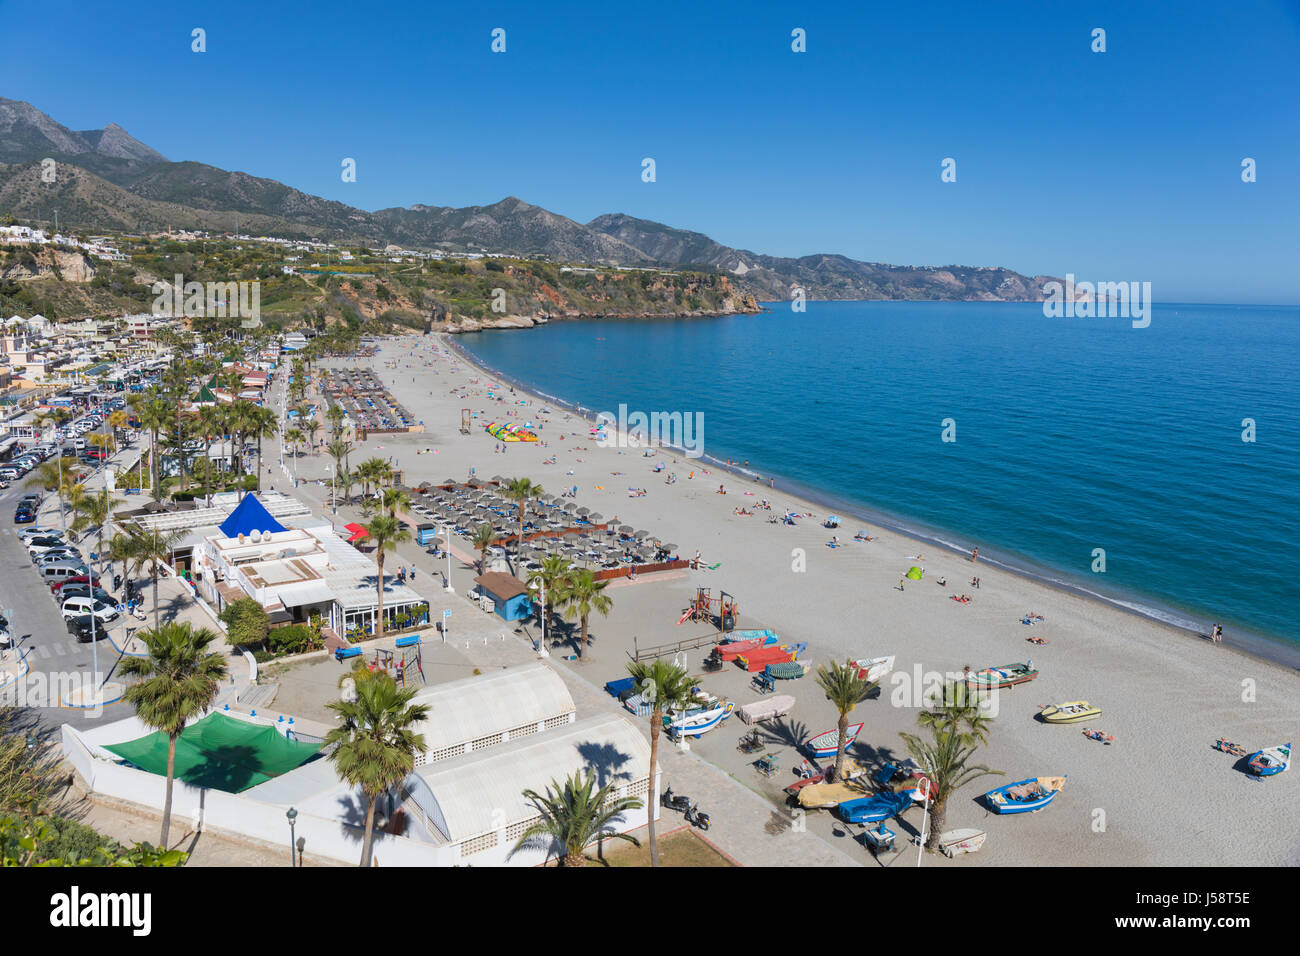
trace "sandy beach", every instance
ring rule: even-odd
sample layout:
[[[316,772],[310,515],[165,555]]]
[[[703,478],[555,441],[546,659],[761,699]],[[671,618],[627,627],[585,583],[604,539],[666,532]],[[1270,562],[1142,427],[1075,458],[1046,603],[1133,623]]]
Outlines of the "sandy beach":
[[[933,677],[1031,659],[1041,672],[1034,682],[1001,692],[989,743],[977,760],[1007,775],[976,780],[950,800],[946,826],[985,828],[990,836],[983,851],[945,865],[1300,865],[1296,773],[1260,780],[1244,772],[1240,760],[1212,748],[1220,735],[1254,750],[1300,738],[1300,673],[1096,602],[849,519],[834,532],[821,527],[822,508],[776,489],[664,451],[597,446],[586,421],[507,386],[450,351],[440,336],[387,339],[369,365],[425,427],[424,433],[373,435],[350,455],[353,466],[373,455],[393,459],[408,486],[455,477],[527,476],[553,494],[577,486],[577,503],[678,544],[678,552],[717,569],[663,573],[610,584],[615,609],[608,619],[593,617],[590,656],[582,662],[556,662],[596,685],[625,675],[634,638],[642,648],[706,633],[707,625],[676,622],[699,585],[725,591],[739,599],[742,627],[774,628],[785,641],[808,642],[807,658],[818,664],[834,659],[896,655],[895,669],[876,698],[859,705],[851,719],[866,722],[852,755],[868,763],[905,755],[898,732],[915,730],[917,699]],[[783,770],[770,780],[756,773],[734,744],[744,727],[736,718],[691,745],[693,751],[780,807],[801,738],[834,727],[835,714],[810,676],[779,685],[799,703],[769,744]],[[1069,774],[1065,789],[1048,809],[1032,815],[997,817],[977,799],[991,788],[1032,776]],[[1035,719],[1040,706],[1086,699],[1104,711],[1086,726],[1116,737],[1111,746],[1086,738],[1077,725],[1052,726]],[[483,423],[527,419],[541,424],[539,444],[510,444],[503,455]],[[701,678],[705,688],[744,704],[757,699],[746,674],[730,666]],[[825,811],[808,817],[808,829],[833,840],[838,829]],[[791,526],[767,520],[788,510],[816,515]],[[468,436],[458,430],[464,407],[478,415]],[[689,670],[699,675],[705,649],[689,653]],[[470,571],[462,561],[456,584],[463,595]],[[740,517],[765,498],[773,510]],[[923,580],[903,580],[912,566],[925,568]],[[1044,617],[1032,627],[1020,623],[1029,611]],[[466,558],[472,549],[461,540],[454,548]],[[645,488],[644,497],[629,497],[628,487]],[[952,595],[971,594],[968,605],[951,600]],[[853,540],[864,529],[875,540]]]

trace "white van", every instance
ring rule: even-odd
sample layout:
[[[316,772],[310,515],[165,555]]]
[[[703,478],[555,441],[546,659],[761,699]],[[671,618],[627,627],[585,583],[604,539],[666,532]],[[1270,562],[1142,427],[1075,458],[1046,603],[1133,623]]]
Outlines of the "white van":
[[[73,597],[64,601],[62,605],[62,614],[65,620],[71,618],[93,613],[99,622],[108,624],[116,620],[119,616],[115,607],[101,600],[95,600],[89,597]]]
[[[51,563],[40,569],[42,580],[50,587],[80,575],[89,574],[88,569],[84,563],[71,561],[60,561]]]

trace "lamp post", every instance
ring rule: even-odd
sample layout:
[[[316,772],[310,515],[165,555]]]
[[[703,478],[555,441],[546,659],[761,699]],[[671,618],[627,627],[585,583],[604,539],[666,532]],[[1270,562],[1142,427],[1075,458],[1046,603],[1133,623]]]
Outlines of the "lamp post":
[[[452,567],[450,541],[451,529],[449,525],[444,528],[447,544],[447,567],[445,591],[449,593],[455,593],[454,588],[452,585],[451,572]]]
[[[917,867],[919,868],[921,864],[925,844],[928,819],[928,808],[930,799],[931,779],[928,775],[922,778],[925,785],[923,789],[924,801],[922,826],[918,840],[918,850]]]
[[[540,593],[541,615],[541,642],[539,646],[539,656],[545,657],[549,656],[546,646],[546,601],[545,580],[539,578],[537,582],[530,586],[530,589],[539,589]]]
[[[292,805],[286,812],[286,817],[289,823],[291,830],[291,867],[296,865],[295,849],[296,845],[295,836],[295,823],[298,812]]]

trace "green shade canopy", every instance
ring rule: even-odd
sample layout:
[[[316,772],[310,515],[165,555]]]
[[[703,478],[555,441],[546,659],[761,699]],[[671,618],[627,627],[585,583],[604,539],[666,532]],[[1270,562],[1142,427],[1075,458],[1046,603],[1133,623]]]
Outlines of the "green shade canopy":
[[[321,745],[288,740],[273,727],[253,724],[214,713],[187,727],[176,742],[175,777],[193,786],[237,793],[265,782],[303,764],[317,755]],[[162,776],[167,772],[168,738],[162,731],[104,748],[124,758],[139,769]]]
[[[914,566],[907,572],[906,577],[913,580],[918,580],[922,579],[923,571],[919,566]]]

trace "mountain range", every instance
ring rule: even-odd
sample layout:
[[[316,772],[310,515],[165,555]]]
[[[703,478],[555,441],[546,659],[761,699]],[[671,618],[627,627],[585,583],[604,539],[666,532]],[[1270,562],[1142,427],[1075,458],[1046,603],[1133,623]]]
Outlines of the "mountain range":
[[[583,224],[512,196],[487,206],[443,207],[418,204],[370,212],[308,194],[270,179],[190,161],[172,162],[113,123],[101,130],[72,131],[26,102],[0,98],[0,212],[21,220],[52,221],[57,211],[60,227],[84,231],[161,231],[169,228],[244,233],[454,251],[484,251],[548,257],[562,262],[719,271],[730,275],[739,289],[763,299],[789,299],[797,287],[810,299],[1040,300],[1047,276],[1026,276],[1006,268],[965,266],[915,267],[858,261],[842,255],[820,254],[796,258],[774,257],[723,245],[702,234],[620,214],[605,214]],[[56,161],[54,182],[42,178],[42,160]]]

